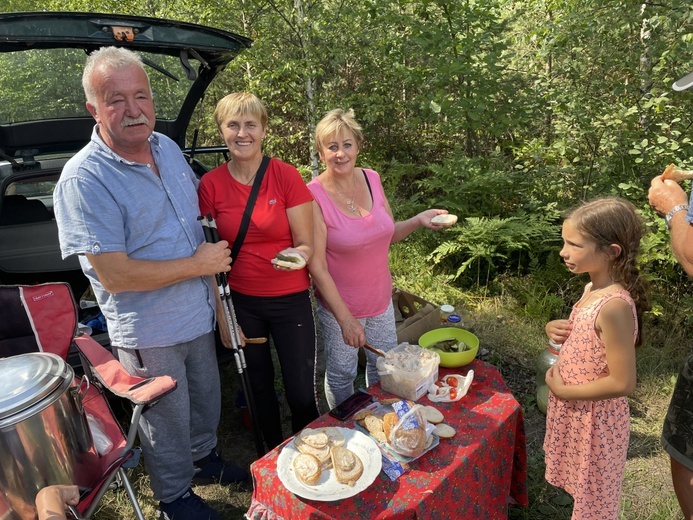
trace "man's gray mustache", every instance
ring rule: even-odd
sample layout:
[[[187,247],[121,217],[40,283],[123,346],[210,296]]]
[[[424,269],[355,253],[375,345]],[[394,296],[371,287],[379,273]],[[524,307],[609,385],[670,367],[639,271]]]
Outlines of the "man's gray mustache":
[[[134,125],[141,124],[149,125],[149,119],[143,114],[136,118],[132,118],[125,116],[121,122],[121,127],[125,127]]]

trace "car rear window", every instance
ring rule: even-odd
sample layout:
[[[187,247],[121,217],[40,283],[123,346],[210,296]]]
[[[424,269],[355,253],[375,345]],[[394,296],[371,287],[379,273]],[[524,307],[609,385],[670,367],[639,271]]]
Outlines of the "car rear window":
[[[16,181],[8,184],[2,196],[0,211],[0,226],[15,225],[49,221],[54,219],[53,210],[53,193],[58,177],[50,176]]]
[[[39,120],[89,116],[85,106],[85,99],[81,83],[81,78],[86,56],[82,49],[36,49],[17,52],[0,53],[0,123],[14,123]],[[140,53],[145,61],[145,67],[150,77],[158,119],[175,119],[191,84],[177,57]],[[197,69],[198,63],[191,59],[191,65]]]

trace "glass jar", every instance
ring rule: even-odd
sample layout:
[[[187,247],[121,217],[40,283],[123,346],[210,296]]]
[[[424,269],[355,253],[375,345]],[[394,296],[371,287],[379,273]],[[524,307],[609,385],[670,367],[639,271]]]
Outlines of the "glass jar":
[[[536,399],[538,408],[542,413],[546,414],[548,404],[549,388],[545,381],[546,373],[550,367],[554,365],[558,359],[560,349],[562,345],[549,341],[547,347],[539,356],[536,361]]]
[[[448,324],[448,319],[449,315],[454,313],[455,309],[452,305],[442,305],[440,308],[440,320],[442,325],[447,326]]]

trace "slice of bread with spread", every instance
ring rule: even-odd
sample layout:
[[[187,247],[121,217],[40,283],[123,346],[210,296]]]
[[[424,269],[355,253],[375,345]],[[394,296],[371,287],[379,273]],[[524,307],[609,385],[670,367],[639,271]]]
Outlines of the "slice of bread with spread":
[[[320,478],[322,471],[320,463],[316,457],[310,454],[304,453],[299,453],[293,460],[293,469],[298,479],[304,484],[308,486],[312,486],[316,485]]]
[[[318,429],[304,428],[295,438],[295,444],[302,444],[306,444],[314,448],[323,448],[328,445],[329,441],[328,435],[325,432]]]
[[[319,462],[322,469],[328,469],[331,467],[330,448],[329,446],[325,446],[321,448],[316,448],[306,443],[296,446],[300,453],[313,455]]]
[[[342,446],[345,444],[346,440],[343,434],[335,427],[324,427],[320,430],[327,435],[328,439],[328,444],[331,446]]]
[[[342,446],[335,446],[331,448],[332,465],[338,482],[352,486],[356,483],[363,473],[363,464],[359,457],[352,451]]]

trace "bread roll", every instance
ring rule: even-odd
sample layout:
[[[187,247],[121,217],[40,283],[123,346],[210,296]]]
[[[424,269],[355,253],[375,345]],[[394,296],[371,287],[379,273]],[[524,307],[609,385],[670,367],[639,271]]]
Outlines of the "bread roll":
[[[398,422],[399,418],[395,412],[391,412],[386,414],[383,418],[383,428],[386,440],[389,442],[391,432],[394,427]]]
[[[300,254],[296,253],[291,253],[281,254],[279,252],[271,262],[272,263],[289,269],[296,270],[303,269],[306,265],[306,261]]]
[[[402,428],[399,428],[394,431],[390,440],[391,445],[396,452],[402,455],[413,457],[419,456],[424,450],[426,446],[426,433],[424,428],[419,427],[406,430]]]
[[[298,479],[304,484],[308,486],[312,486],[316,485],[322,473],[321,466],[317,458],[311,454],[303,453],[297,454],[292,463],[294,471]]]
[[[341,446],[336,446],[331,448],[331,455],[332,463],[338,482],[353,486],[363,473],[363,464],[358,455],[346,448]]]
[[[457,222],[458,218],[456,215],[450,214],[439,214],[431,219],[431,223],[435,225],[451,226]]]

